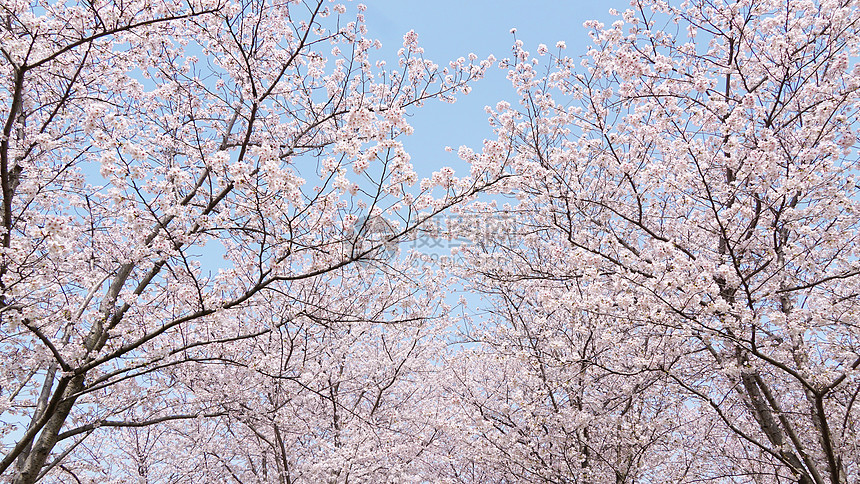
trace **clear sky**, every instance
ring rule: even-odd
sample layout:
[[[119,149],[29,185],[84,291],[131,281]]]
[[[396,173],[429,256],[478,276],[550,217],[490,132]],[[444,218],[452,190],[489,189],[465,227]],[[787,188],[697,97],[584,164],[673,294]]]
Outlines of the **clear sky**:
[[[474,53],[482,60],[492,53],[498,59],[510,57],[515,40],[523,40],[525,50],[535,53],[539,44],[546,44],[554,53],[557,41],[564,41],[567,46],[564,54],[574,57],[582,56],[592,41],[583,25],[584,21],[596,19],[608,24],[616,20],[607,13],[612,8],[622,11],[630,7],[626,0],[591,1],[583,0],[561,1],[539,0],[528,1],[448,0],[417,1],[413,0],[355,0],[368,6],[365,14],[369,37],[382,41],[381,57],[393,65],[406,32],[413,29],[418,35],[419,45],[425,49],[424,56],[442,66],[459,57]],[[485,106],[494,106],[503,99],[516,104],[518,97],[506,78],[507,70],[494,67],[486,78],[472,85],[472,92],[466,96],[459,95],[454,105],[435,100],[416,110],[409,121],[415,129],[414,134],[401,140],[409,153],[418,176],[424,178],[445,165],[467,173],[469,168],[457,158],[456,151],[462,144],[480,152],[484,138],[494,136],[488,124]],[[412,248],[430,256],[445,257],[457,243],[433,244],[434,240],[421,238],[400,247],[404,250]],[[472,309],[483,306],[475,295],[464,294]],[[461,293],[449,295],[448,302],[453,305]],[[454,153],[445,153],[444,146],[454,147]],[[516,27],[516,38],[510,31]]]
[[[534,53],[541,42],[552,50],[557,41],[566,41],[566,55],[577,56],[583,55],[591,41],[582,25],[586,20],[597,19],[610,24],[609,8],[622,11],[630,6],[623,0],[593,1],[582,0],[562,1],[536,0],[531,1],[447,0],[418,1],[414,0],[363,0],[367,7],[366,18],[370,37],[382,40],[384,57],[393,59],[401,45],[403,35],[411,29],[419,33],[419,43],[425,50],[425,57],[440,65],[473,52],[483,59],[491,53],[500,59],[509,56],[515,39],[509,30],[517,28],[516,38],[523,41],[526,49]],[[506,71],[495,68],[488,77],[473,85],[473,91],[467,96],[459,96],[455,105],[435,101],[416,111],[410,122],[416,133],[403,141],[420,176],[424,176],[442,166],[453,166],[458,169],[456,154],[444,152],[444,147],[466,145],[478,151],[484,138],[492,135],[483,106],[492,105],[503,99],[516,103],[516,96],[505,77]]]

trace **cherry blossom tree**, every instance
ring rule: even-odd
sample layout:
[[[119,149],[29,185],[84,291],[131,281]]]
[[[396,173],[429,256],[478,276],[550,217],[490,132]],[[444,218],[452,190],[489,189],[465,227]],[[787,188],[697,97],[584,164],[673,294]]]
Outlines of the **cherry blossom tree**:
[[[697,429],[701,434],[691,434],[686,426],[698,416],[685,407],[684,398],[674,393],[663,375],[641,370],[639,362],[661,350],[649,347],[647,329],[631,325],[627,326],[580,311],[570,298],[578,289],[534,280],[515,283],[488,278],[482,288],[501,302],[486,315],[490,328],[471,333],[469,341],[479,345],[455,354],[451,364],[460,370],[448,385],[462,414],[470,416],[462,424],[467,444],[478,450],[468,454],[465,461],[487,473],[478,479],[464,478],[464,482],[629,482],[664,478],[684,463],[673,453],[710,436],[706,428]]]
[[[493,63],[471,56],[441,67],[425,59],[414,32],[406,33],[395,67],[374,59],[379,44],[368,37],[360,5],[259,0],[4,2],[0,6],[2,249],[0,253],[0,447],[0,474],[12,482],[443,482],[782,482],[842,484],[858,480],[858,336],[860,195],[856,160],[860,78],[857,2],[849,0],[688,0],[673,6],[661,0],[636,0],[610,25],[588,22],[594,44],[583,58],[566,56],[564,42],[529,53],[519,41],[506,65],[520,104],[501,102],[489,112],[497,135],[479,151],[459,150],[473,171],[462,178],[446,167],[421,181],[402,144],[409,114],[429,100],[453,101]],[[476,239],[460,249],[453,275],[488,303],[485,312],[456,318],[446,298],[451,280],[397,248],[444,210],[471,211],[477,221],[509,216],[514,228],[495,237],[457,225],[449,235]],[[473,197],[489,190],[496,201]]]
[[[347,287],[335,283],[303,287],[294,285],[291,292],[307,291],[307,296],[299,300],[276,293],[265,303],[267,326],[278,328],[264,337],[208,345],[201,351],[194,351],[196,365],[174,365],[161,374],[166,381],[152,387],[166,390],[128,410],[127,421],[144,421],[167,410],[163,407],[218,409],[218,414],[203,418],[172,420],[149,426],[108,430],[118,443],[107,445],[97,434],[82,443],[79,450],[65,459],[64,466],[74,469],[91,469],[101,482],[127,482],[142,478],[148,481],[319,482],[402,482],[429,475],[440,430],[433,409],[437,403],[436,392],[428,383],[437,372],[427,364],[441,348],[440,327],[433,308],[442,297],[437,293],[409,294],[419,289],[413,277],[394,278],[387,274],[365,274],[364,280],[351,276]],[[393,293],[400,296],[399,304],[387,308]],[[270,318],[288,318],[290,322],[281,322]],[[181,449],[181,459],[173,454]]]
[[[471,349],[462,355],[460,378],[449,385],[464,410],[463,448],[481,448],[465,459],[489,482],[747,482],[848,483],[860,478],[857,397],[860,393],[858,331],[860,195],[857,179],[858,47],[859,4],[849,1],[691,0],[672,5],[660,0],[636,0],[610,25],[588,22],[594,44],[583,58],[565,56],[564,45],[539,47],[534,57],[517,41],[508,74],[520,97],[518,106],[503,102],[490,112],[498,138],[486,141],[482,152],[460,151],[479,172],[507,162],[515,174],[498,192],[511,200],[474,206],[480,214],[506,213],[518,222],[514,236],[465,248],[462,276],[489,300],[493,310],[466,335]]]
[[[428,406],[418,405],[432,396],[418,382],[419,366],[434,353],[440,283],[429,288],[414,281],[435,279],[404,259],[385,258],[427,218],[469,198],[497,181],[487,176],[456,178],[446,170],[422,187],[399,138],[412,132],[405,116],[430,99],[452,101],[493,62],[469,57],[441,67],[425,59],[414,32],[406,35],[395,67],[373,60],[378,43],[367,37],[361,7],[322,2],[156,0],[57,2],[2,1],[0,27],[2,230],[0,261],[2,475],[19,484],[51,477],[60,481],[171,482],[313,482],[384,479],[397,480],[419,471],[435,438]],[[389,231],[370,231],[371,222],[382,220]]]

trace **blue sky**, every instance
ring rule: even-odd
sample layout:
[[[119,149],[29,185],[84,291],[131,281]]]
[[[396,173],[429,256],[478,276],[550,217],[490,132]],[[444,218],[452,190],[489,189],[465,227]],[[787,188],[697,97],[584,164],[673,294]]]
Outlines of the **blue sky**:
[[[395,0],[357,0],[366,4],[367,10],[365,14],[369,37],[379,39],[383,44],[380,56],[393,64],[406,32],[414,29],[419,36],[419,45],[425,49],[424,56],[440,65],[474,52],[481,60],[491,54],[499,59],[511,56],[511,49],[516,39],[523,41],[525,49],[535,53],[538,45],[544,42],[554,53],[556,41],[566,41],[565,55],[576,57],[583,55],[592,41],[583,25],[584,21],[596,19],[608,24],[615,20],[608,12],[611,7],[621,11],[630,7],[626,0],[596,1],[503,1],[435,0],[431,1]],[[414,135],[401,139],[420,178],[444,166],[452,166],[459,172],[468,172],[468,167],[457,158],[456,149],[463,144],[480,152],[484,138],[493,136],[484,107],[505,100],[515,104],[518,98],[506,78],[507,70],[494,67],[486,78],[474,84],[472,92],[467,96],[460,95],[455,105],[433,100],[415,111],[409,122],[415,128]],[[431,257],[446,257],[450,249],[460,243],[435,244],[429,239],[420,239],[400,247],[406,250],[413,248]],[[455,305],[459,295],[464,295],[473,311],[483,305],[478,296],[461,292],[449,295],[447,303]],[[454,147],[454,153],[445,152],[444,146]],[[516,27],[516,37],[509,31]]]
[[[491,54],[499,58],[509,57],[515,39],[509,29],[517,28],[516,38],[523,41],[526,49],[534,53],[541,42],[553,48],[557,41],[564,40],[567,45],[566,54],[572,56],[583,55],[591,41],[582,25],[586,20],[595,19],[610,23],[609,8],[621,11],[629,7],[627,2],[619,0],[605,1],[499,1],[441,0],[425,1],[403,0],[363,0],[367,6],[366,19],[370,37],[383,41],[383,57],[393,59],[401,45],[403,35],[411,29],[419,33],[419,43],[425,50],[425,57],[441,65],[472,52],[483,58]],[[484,138],[492,135],[484,108],[504,99],[515,103],[516,97],[505,77],[505,71],[495,67],[488,77],[473,85],[473,91],[467,96],[459,96],[455,105],[432,101],[417,111],[410,121],[416,132],[403,141],[420,176],[425,176],[442,166],[452,166],[459,169],[456,153],[446,153],[443,147],[466,145],[479,152]]]

